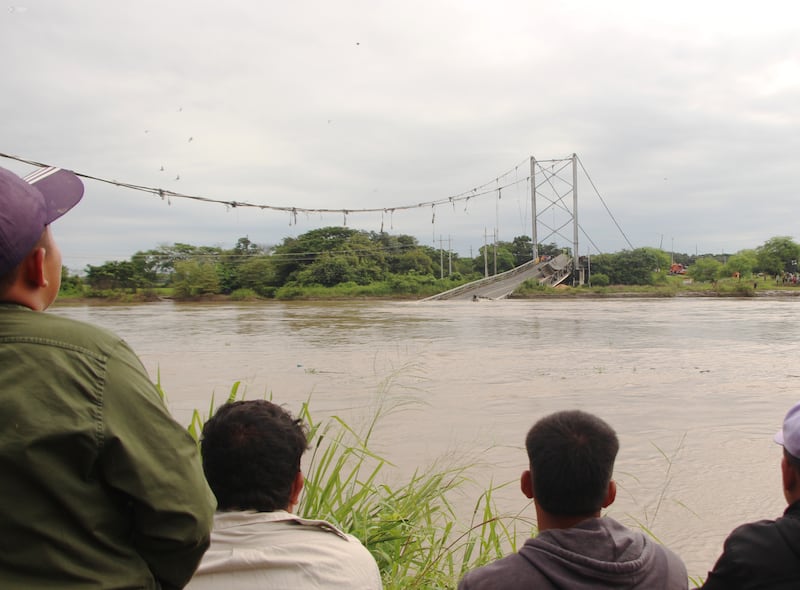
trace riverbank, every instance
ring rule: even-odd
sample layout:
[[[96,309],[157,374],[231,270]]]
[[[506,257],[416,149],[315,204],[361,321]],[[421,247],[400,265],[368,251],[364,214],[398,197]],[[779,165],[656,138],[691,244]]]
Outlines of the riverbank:
[[[785,298],[800,297],[800,287],[786,287],[754,288],[749,285],[744,287],[727,285],[714,287],[710,284],[679,288],[672,286],[646,286],[568,287],[545,288],[529,290],[521,289],[511,295],[509,299],[624,299],[647,298]],[[252,297],[245,298],[219,294],[205,295],[192,298],[178,298],[168,295],[155,295],[151,293],[117,293],[100,296],[89,296],[71,293],[60,294],[56,304],[81,305],[124,305],[165,301],[196,303],[264,302],[297,300],[306,301],[343,301],[347,300],[368,301],[418,301],[429,295],[390,294],[382,295],[361,295],[349,296],[337,294],[326,296],[317,292],[307,295],[298,294],[290,299],[283,299]]]

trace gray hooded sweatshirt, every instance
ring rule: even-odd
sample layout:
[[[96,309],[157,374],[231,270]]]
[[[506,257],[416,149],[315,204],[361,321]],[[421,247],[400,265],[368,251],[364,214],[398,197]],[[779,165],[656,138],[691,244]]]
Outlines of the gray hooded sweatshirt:
[[[597,589],[688,590],[688,575],[682,560],[669,550],[638,531],[629,529],[609,517],[588,519],[569,529],[552,529],[541,532],[537,537],[527,540],[519,552],[467,573],[458,586],[459,590],[514,590],[518,589],[571,590]]]

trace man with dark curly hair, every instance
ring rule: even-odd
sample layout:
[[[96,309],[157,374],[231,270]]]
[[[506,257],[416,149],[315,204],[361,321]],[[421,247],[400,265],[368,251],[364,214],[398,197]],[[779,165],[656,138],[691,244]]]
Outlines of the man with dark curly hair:
[[[358,540],[324,521],[304,519],[292,514],[304,485],[300,459],[308,446],[306,429],[302,423],[282,408],[266,400],[233,401],[222,406],[204,426],[201,444],[203,467],[210,486],[217,498],[218,506],[210,547],[188,588],[192,590],[251,590],[267,588],[308,589],[345,588],[375,590],[383,587],[375,559]]]

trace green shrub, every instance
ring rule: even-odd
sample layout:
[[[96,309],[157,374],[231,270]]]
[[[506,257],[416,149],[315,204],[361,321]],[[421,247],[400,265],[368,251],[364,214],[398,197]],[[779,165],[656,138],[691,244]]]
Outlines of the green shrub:
[[[592,286],[596,286],[601,287],[607,286],[610,284],[610,280],[609,276],[603,273],[593,273],[590,278],[590,282]]]
[[[230,299],[233,301],[250,301],[260,299],[259,294],[255,290],[247,288],[241,288],[233,291],[230,295]]]
[[[275,298],[282,300],[290,300],[302,298],[305,293],[305,289],[295,284],[288,284],[275,290]]]

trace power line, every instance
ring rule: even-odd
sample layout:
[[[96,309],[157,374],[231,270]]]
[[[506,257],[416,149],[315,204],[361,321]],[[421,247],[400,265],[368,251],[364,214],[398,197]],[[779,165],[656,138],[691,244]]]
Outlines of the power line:
[[[436,207],[451,204],[455,210],[455,203],[463,202],[465,212],[470,200],[494,194],[499,201],[502,190],[532,181],[530,175],[519,178],[518,173],[519,167],[527,163],[527,158],[518,164],[487,182],[452,196],[410,204],[386,207],[366,208],[313,208],[252,203],[244,201],[216,199],[211,197],[181,193],[172,190],[113,180],[90,174],[74,171],[77,176],[126,189],[143,192],[157,196],[169,202],[173,199],[184,199],[223,205],[229,208],[249,208],[285,212],[289,213],[296,225],[297,214],[326,214],[337,213],[343,215],[345,226],[349,214],[370,213],[392,214],[395,212],[430,207],[432,211],[432,223],[435,223]],[[567,159],[535,160],[545,175],[544,180],[537,184],[537,188],[546,182],[558,196],[557,188],[552,185],[552,180],[566,165]],[[598,190],[580,158],[577,158],[581,168],[602,204],[630,248],[635,249],[622,229]],[[46,167],[51,165],[0,152],[0,157],[39,167]],[[546,171],[540,164],[551,163],[551,168],[557,164],[561,165],[558,171]],[[500,181],[513,173],[515,177],[509,182],[500,185]],[[580,230],[597,250],[597,247],[581,226]],[[553,205],[560,205],[554,201]]]
[[[501,178],[510,175],[519,165],[498,176],[493,180],[453,196],[416,203],[389,207],[367,208],[311,208],[295,206],[287,206],[251,203],[243,201],[216,199],[211,197],[181,193],[167,189],[147,186],[113,180],[77,171],[73,171],[77,176],[111,185],[151,194],[169,202],[173,198],[191,200],[208,203],[220,204],[230,208],[250,208],[286,212],[292,216],[295,222],[298,213],[311,214],[338,213],[343,215],[346,223],[347,216],[351,214],[364,213],[392,213],[399,211],[431,207],[435,218],[435,207],[464,201],[465,207],[471,199],[493,194],[499,189],[513,186],[529,179],[516,179],[502,186],[497,186]],[[0,153],[1,157],[39,167],[47,167],[47,164],[8,154]],[[488,189],[491,184],[495,185]]]
[[[579,163],[586,177],[609,215],[617,228],[629,246],[633,251],[634,248],[627,236],[620,226],[599,192],[583,164],[580,158],[576,156]]]

